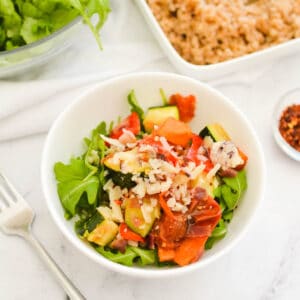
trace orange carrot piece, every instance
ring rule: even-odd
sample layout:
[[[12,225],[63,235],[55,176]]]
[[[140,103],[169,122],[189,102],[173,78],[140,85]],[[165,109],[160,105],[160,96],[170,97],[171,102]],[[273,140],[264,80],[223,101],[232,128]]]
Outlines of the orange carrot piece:
[[[167,204],[164,198],[164,193],[160,193],[159,196],[159,203],[164,212],[168,217],[173,218],[174,218],[174,216],[171,210]]]
[[[156,134],[165,137],[169,142],[174,144],[176,145],[185,146],[189,143],[193,136],[193,134],[189,126],[185,123],[181,121],[177,120],[173,118],[169,118],[157,129]]]
[[[202,254],[203,254],[204,250],[205,243],[208,237],[204,236],[205,237],[199,237],[187,238],[184,240],[182,242],[176,250],[174,260],[178,265],[183,266],[187,265],[198,260]]]
[[[175,257],[175,250],[171,248],[165,248],[159,247],[158,250],[158,254],[159,260],[160,262],[173,261]]]
[[[238,171],[243,169],[247,163],[248,159],[248,156],[239,148],[238,147],[238,152],[241,158],[244,162],[245,163],[241,163],[243,164],[237,166],[235,169],[238,170]]]

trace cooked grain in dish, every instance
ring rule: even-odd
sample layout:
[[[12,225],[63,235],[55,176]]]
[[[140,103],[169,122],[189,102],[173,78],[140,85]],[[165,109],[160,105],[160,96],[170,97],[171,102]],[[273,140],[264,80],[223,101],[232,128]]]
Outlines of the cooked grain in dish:
[[[154,14],[168,38],[180,55],[186,60],[192,63],[201,65],[217,63],[260,50],[295,38],[300,37],[300,0],[197,0],[147,0],[148,3]]]

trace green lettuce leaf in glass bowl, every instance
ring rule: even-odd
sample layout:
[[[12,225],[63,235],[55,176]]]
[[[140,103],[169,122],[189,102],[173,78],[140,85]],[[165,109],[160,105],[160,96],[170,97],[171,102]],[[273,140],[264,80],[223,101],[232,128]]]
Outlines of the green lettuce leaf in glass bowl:
[[[26,70],[32,67],[45,62],[51,57],[59,53],[70,45],[72,41],[71,37],[73,36],[82,20],[89,27],[93,34],[100,49],[102,49],[102,45],[99,33],[109,14],[110,10],[110,5],[109,0],[0,0],[0,77],[4,77],[11,76]],[[94,25],[90,19],[96,14],[98,18],[97,23]]]

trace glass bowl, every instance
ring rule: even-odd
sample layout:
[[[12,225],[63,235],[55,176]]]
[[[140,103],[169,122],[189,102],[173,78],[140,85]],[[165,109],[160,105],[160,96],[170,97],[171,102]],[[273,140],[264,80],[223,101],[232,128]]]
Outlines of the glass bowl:
[[[281,149],[290,157],[295,160],[300,162],[300,152],[298,151],[288,144],[282,136],[279,130],[279,122],[283,111],[289,106],[295,104],[299,104],[300,106],[300,88],[296,88],[296,89],[289,91],[282,96],[281,97],[276,105],[273,117],[273,133],[275,140]]]
[[[81,21],[81,17],[77,17],[71,22],[67,25],[48,36],[35,42],[12,50],[0,52],[0,78],[5,78],[19,74],[23,73],[29,69],[42,64],[48,61],[52,57],[56,55],[71,45],[74,40],[72,38],[77,30]]]

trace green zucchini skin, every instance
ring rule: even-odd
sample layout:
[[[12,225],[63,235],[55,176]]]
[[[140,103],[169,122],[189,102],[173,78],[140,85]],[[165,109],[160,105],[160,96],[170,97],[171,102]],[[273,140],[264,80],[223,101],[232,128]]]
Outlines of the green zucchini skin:
[[[161,125],[166,119],[171,117],[176,119],[179,120],[179,111],[177,106],[176,106],[170,105],[172,106],[158,106],[149,108],[145,116],[143,123],[144,127],[147,132],[151,132],[152,130],[154,125]]]

